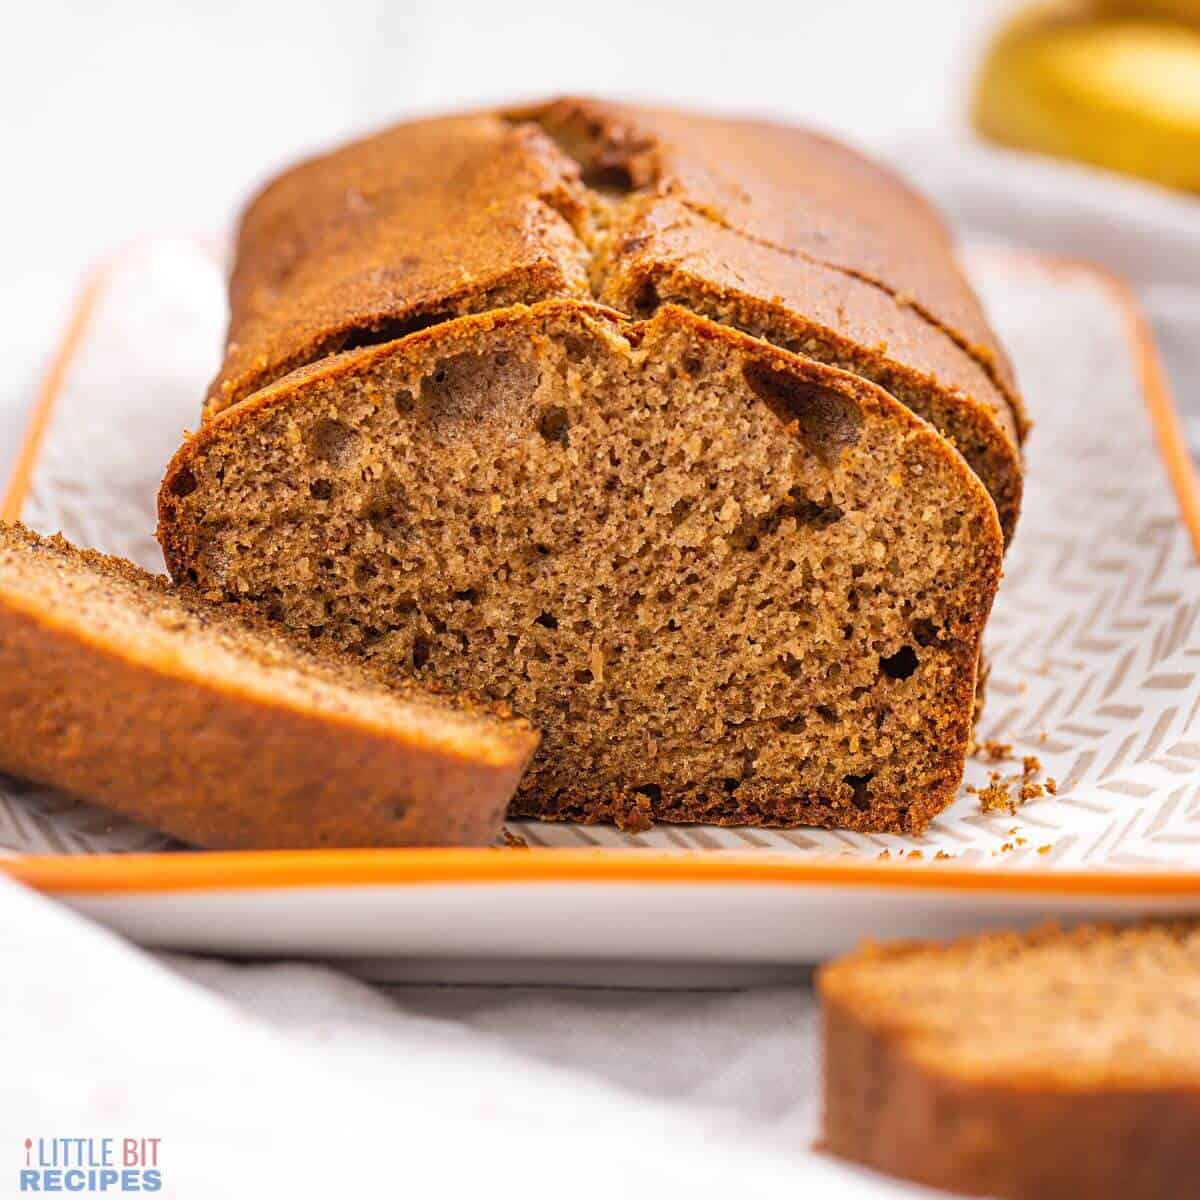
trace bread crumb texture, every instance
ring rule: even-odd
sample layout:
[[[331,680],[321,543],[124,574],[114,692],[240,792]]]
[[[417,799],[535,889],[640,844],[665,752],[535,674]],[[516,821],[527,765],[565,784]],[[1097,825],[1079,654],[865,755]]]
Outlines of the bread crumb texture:
[[[970,732],[980,634],[996,588],[1001,548],[994,509],[979,484],[939,436],[876,387],[668,307],[636,325],[552,303],[518,313],[467,319],[339,362],[238,405],[210,422],[176,459],[163,489],[163,540],[172,572],[214,598],[251,602],[297,632],[325,640],[394,677],[503,701],[542,730],[543,742],[513,804],[513,813],[645,827],[653,820],[836,825],[917,831],[954,796]],[[883,486],[890,473],[904,477],[904,489]]]

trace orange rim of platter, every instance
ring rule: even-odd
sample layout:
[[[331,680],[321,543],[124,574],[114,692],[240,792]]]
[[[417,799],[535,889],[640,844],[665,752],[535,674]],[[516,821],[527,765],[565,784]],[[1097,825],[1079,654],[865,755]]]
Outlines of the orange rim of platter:
[[[1118,897],[1200,897],[1200,871],[1016,870],[956,866],[946,861],[899,855],[868,860],[833,857],[804,861],[773,852],[664,851],[617,848],[502,850],[489,848],[303,850],[86,855],[20,856],[0,860],[1,872],[40,890],[57,893],[126,894],[192,891],[399,885],[626,884],[818,886]],[[1126,282],[1094,264],[1069,259],[1007,251],[998,256],[1005,265],[1089,278],[1105,288],[1121,311],[1158,445],[1198,558],[1200,554],[1200,478],[1191,459],[1165,369],[1148,321]],[[53,411],[107,282],[122,256],[94,270],[82,288],[63,337],[39,389],[11,479],[0,501],[0,519],[19,518]]]

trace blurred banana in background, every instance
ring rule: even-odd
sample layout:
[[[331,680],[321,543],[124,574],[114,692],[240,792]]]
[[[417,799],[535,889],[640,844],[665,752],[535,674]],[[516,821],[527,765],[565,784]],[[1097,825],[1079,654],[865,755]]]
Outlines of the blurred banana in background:
[[[1075,159],[1172,187],[1200,192],[1200,0],[1063,0],[1026,9],[999,33],[988,50],[977,81],[973,109],[974,125],[984,136],[1013,147]]]

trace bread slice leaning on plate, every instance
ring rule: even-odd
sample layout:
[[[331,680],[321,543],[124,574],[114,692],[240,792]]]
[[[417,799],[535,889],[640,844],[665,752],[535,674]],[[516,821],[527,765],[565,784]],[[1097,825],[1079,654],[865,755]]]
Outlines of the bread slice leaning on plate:
[[[337,659],[293,639],[235,605],[214,605],[122,560],[76,549],[59,537],[42,538],[21,526],[0,523],[0,770],[83,797],[199,847],[246,849],[302,847],[491,844],[500,833],[505,806],[538,739],[527,724],[414,689],[399,692],[372,677],[366,665]]]

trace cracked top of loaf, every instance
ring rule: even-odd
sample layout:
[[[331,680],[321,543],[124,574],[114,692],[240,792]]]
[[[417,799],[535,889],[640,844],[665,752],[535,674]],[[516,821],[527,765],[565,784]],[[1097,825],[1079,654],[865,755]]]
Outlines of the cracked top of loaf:
[[[948,233],[932,208],[896,176],[845,147],[805,130],[761,122],[638,108],[591,100],[565,99],[514,109],[407,122],[297,166],[275,179],[249,205],[241,226],[231,290],[232,317],[225,361],[206,398],[208,417],[300,367],[342,351],[382,342],[464,315],[557,299],[597,302],[641,318],[661,303],[673,303],[877,382],[936,426],[964,456],[991,492],[1006,537],[1011,536],[1021,501],[1021,442],[1028,426],[1009,364],[954,256]]]

